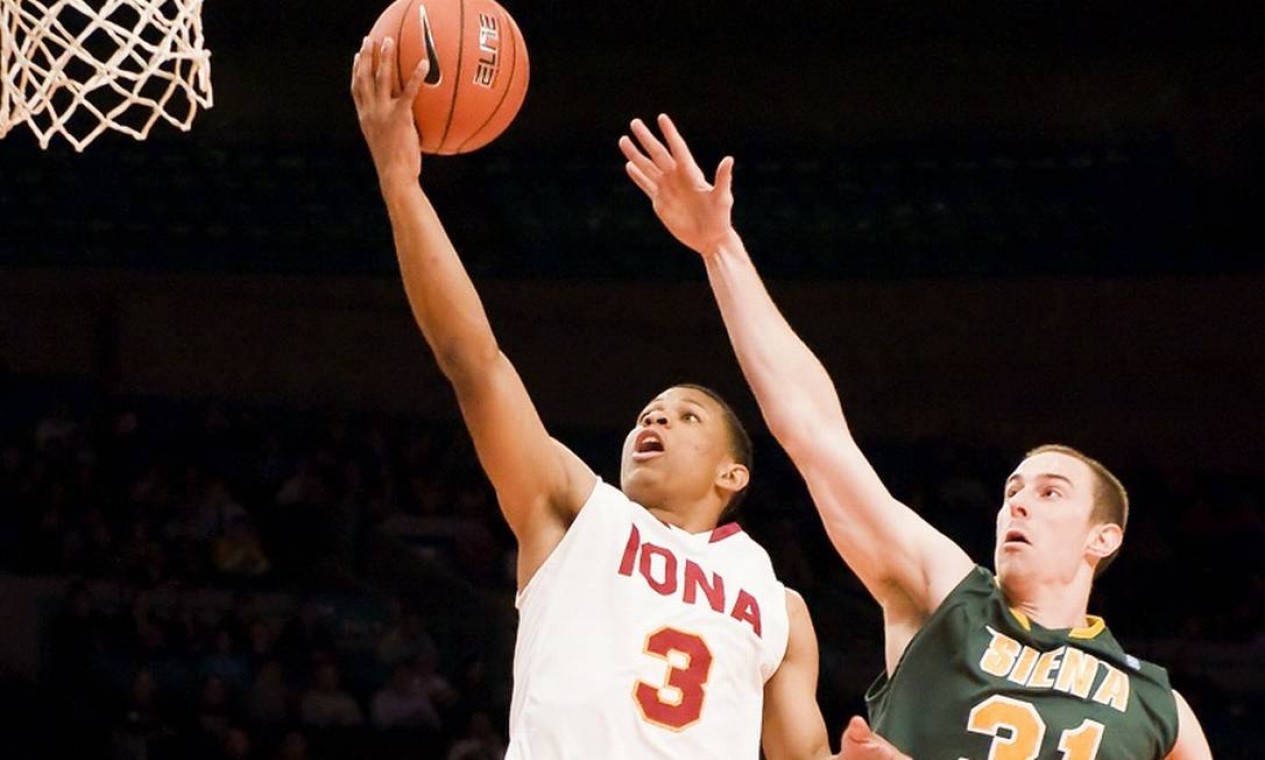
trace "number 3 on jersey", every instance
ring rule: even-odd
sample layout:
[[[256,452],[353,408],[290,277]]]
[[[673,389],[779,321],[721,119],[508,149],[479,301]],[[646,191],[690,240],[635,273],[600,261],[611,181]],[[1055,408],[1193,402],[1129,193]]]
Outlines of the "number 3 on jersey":
[[[634,697],[642,716],[649,722],[674,730],[682,730],[700,719],[703,707],[706,686],[712,662],[712,653],[700,636],[664,626],[648,636],[643,651],[649,655],[665,661],[668,666],[663,684],[657,686],[643,681],[636,681]]]
[[[1046,725],[1034,706],[1028,702],[1000,695],[993,695],[974,707],[969,716],[967,727],[969,731],[993,737],[988,760],[1033,760],[1037,758],[1046,732]],[[1058,746],[1064,760],[1095,760],[1105,725],[1087,718],[1076,728],[1063,731]]]

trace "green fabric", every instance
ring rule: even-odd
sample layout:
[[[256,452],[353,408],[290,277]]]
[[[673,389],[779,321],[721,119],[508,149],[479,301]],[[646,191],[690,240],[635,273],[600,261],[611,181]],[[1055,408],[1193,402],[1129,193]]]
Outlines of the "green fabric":
[[[1175,742],[1177,730],[1176,704],[1165,670],[1127,655],[1104,625],[1091,639],[1074,636],[1073,631],[1044,629],[1033,622],[1027,631],[1018,616],[1011,612],[990,571],[978,566],[957,586],[912,640],[890,679],[882,673],[865,695],[874,728],[916,760],[986,760],[995,741],[998,760],[1009,757],[1057,760],[1141,760],[1165,758]],[[1102,737],[1095,749],[1095,734]]]

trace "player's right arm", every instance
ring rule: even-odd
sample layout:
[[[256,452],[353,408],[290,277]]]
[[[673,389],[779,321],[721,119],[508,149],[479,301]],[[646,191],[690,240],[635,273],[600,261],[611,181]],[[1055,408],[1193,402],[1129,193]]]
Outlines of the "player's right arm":
[[[411,310],[444,375],[452,385],[479,458],[496,491],[502,511],[519,544],[518,582],[521,589],[559,541],[595,483],[596,476],[579,458],[549,436],[517,372],[500,349],[478,295],[428,198],[419,184],[420,152],[411,106],[427,69],[425,59],[401,89],[390,39],[381,46],[367,38],[354,62],[351,88],[363,134],[371,152],[390,219],[402,277]]]
[[[1165,760],[1212,760],[1211,750],[1201,725],[1198,719],[1182,695],[1174,690],[1173,694],[1176,702],[1178,715],[1178,736],[1174,746]]]
[[[722,160],[713,185],[707,181],[672,122],[662,115],[658,121],[668,145],[662,144],[642,122],[634,122],[632,130],[642,150],[626,137],[620,140],[631,178],[652,199],[656,213],[674,236],[703,257],[713,292],[740,364],[772,433],[790,455],[806,482],[834,547],[884,609],[888,634],[888,665],[893,667],[909,638],[974,564],[958,546],[889,493],[852,437],[837,393],[822,364],[789,325],[772,300],[731,223],[733,159]]]

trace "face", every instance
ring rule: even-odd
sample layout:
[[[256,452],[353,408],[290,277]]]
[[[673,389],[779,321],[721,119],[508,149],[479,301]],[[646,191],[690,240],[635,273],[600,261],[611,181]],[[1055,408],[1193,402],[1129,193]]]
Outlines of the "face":
[[[1098,545],[1100,529],[1091,520],[1097,484],[1094,474],[1086,464],[1071,456],[1055,452],[1043,452],[1024,460],[1006,482],[1003,505],[998,514],[995,559],[998,578],[1004,586],[1037,582],[1069,582],[1084,569],[1086,553]]]
[[[734,466],[724,414],[719,404],[706,394],[694,389],[674,387],[659,395],[642,410],[635,425],[625,439],[622,456],[621,487],[628,497],[646,507],[666,507],[703,501],[711,495],[720,477]]]

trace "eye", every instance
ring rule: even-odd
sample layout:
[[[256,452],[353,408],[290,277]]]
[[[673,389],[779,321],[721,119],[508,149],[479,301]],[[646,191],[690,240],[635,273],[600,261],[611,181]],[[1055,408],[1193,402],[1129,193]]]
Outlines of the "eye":
[[[681,419],[687,421],[693,421],[695,422],[700,421],[700,417],[695,413],[691,411],[682,412]]]
[[[1046,487],[1041,490],[1040,495],[1044,498],[1053,498],[1060,497],[1063,495],[1061,491],[1054,487]]]

